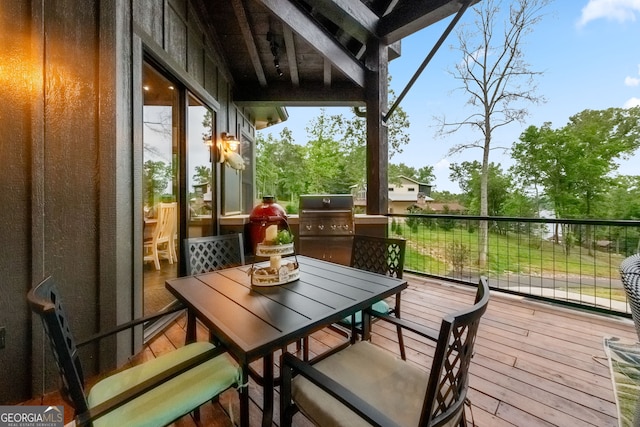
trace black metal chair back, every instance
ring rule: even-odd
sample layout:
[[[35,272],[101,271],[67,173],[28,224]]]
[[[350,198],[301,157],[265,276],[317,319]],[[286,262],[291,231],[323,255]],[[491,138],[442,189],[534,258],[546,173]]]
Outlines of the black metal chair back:
[[[463,411],[468,389],[469,371],[475,342],[480,321],[487,308],[490,294],[486,277],[481,277],[479,283],[474,305],[468,309],[448,315],[443,318],[435,351],[426,392],[425,402],[422,409],[420,425],[431,426],[440,426],[457,417]]]
[[[84,376],[75,341],[69,327],[68,322],[55,281],[52,277],[49,277],[28,292],[27,298],[32,311],[40,316],[46,334],[49,338],[60,376],[62,380],[61,393],[64,400],[75,409],[76,413],[85,413],[88,409],[84,386]]]
[[[387,349],[364,342],[359,342],[315,363],[304,362],[290,353],[284,353],[281,362],[281,426],[291,426],[293,415],[299,411],[317,425],[347,425],[355,423],[350,410],[367,423],[378,426],[389,425],[417,425],[427,427],[466,426],[464,410],[469,386],[469,370],[480,321],[488,306],[490,295],[487,277],[480,277],[473,306],[447,315],[443,318],[439,332],[434,331],[412,321],[397,319],[392,316],[380,316],[380,320],[405,327],[422,339],[436,342],[429,375],[420,375],[412,363],[395,358]],[[374,379],[358,378],[362,374],[373,375]],[[415,391],[423,389],[426,384],[424,394]],[[334,401],[322,393],[327,393]]]
[[[399,239],[358,235],[354,235],[350,266],[360,269],[386,275],[393,277],[402,278],[404,265],[406,242],[404,239]]]
[[[192,275],[208,272],[245,264],[243,236],[241,233],[223,235],[184,239],[184,251],[186,258],[186,275]]]

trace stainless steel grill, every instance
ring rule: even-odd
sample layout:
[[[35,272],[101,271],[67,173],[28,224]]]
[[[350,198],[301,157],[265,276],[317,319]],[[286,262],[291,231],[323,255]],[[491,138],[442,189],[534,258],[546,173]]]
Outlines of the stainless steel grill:
[[[299,213],[299,254],[305,255],[338,263],[349,265],[352,237],[355,231],[355,224],[353,208],[353,195],[333,194],[300,196]]]

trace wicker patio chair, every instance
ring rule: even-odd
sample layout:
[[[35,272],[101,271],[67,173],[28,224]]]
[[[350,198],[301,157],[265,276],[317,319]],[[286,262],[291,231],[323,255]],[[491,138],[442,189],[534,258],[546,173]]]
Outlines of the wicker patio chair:
[[[290,427],[294,413],[300,411],[317,426],[421,426],[425,427],[466,425],[464,410],[469,384],[468,374],[479,324],[489,302],[489,286],[484,276],[479,283],[474,305],[468,309],[445,316],[438,332],[412,322],[392,316],[382,316],[379,320],[391,322],[436,343],[430,370],[427,372],[414,364],[397,358],[390,352],[367,341],[361,341],[314,364],[303,362],[287,352],[283,357],[281,367],[281,426]]]
[[[632,316],[638,337],[640,341],[640,254],[635,254],[623,260],[620,266],[620,273],[623,285],[631,308]]]
[[[63,306],[63,300],[52,277],[48,277],[28,292],[27,299],[33,312],[41,317],[45,332],[49,339],[61,378],[61,393],[66,402],[74,408],[76,424],[82,426],[159,426],[166,425],[197,409],[204,403],[215,398],[224,391],[240,382],[241,376],[239,368],[223,350],[208,342],[198,342],[190,344],[139,365],[122,370],[95,383],[88,392],[85,388],[85,380],[78,348],[176,310],[172,310],[132,321],[76,344]]]

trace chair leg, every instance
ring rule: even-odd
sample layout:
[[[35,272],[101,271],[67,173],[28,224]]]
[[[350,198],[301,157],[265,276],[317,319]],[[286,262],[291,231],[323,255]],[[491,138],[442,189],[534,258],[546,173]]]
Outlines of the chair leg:
[[[402,360],[406,360],[406,354],[403,337],[402,328],[399,326],[397,326],[397,331],[399,347]],[[394,313],[397,318],[401,318],[401,294],[397,294],[395,302],[395,313]]]
[[[284,357],[288,357],[284,354],[280,358],[281,375],[280,377],[281,381],[280,392],[281,390],[280,401],[280,427],[291,427],[292,423],[292,419],[296,408],[292,401],[291,394],[291,381],[293,377],[292,368],[283,362]]]
[[[158,253],[157,246],[153,251],[154,258],[154,262],[156,270],[160,270],[160,265]]]

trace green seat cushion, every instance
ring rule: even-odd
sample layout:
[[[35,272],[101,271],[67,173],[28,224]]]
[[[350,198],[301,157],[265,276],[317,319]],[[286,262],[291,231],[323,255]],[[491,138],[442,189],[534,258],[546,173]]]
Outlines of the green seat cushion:
[[[240,384],[241,371],[226,353],[209,360],[159,386],[95,421],[94,426],[116,427],[131,426],[158,426],[165,425],[190,412],[235,384]],[[196,342],[103,379],[91,388],[87,398],[90,408],[178,364],[213,348],[213,344],[206,342]]]
[[[382,313],[389,313],[390,309],[389,304],[385,301],[379,301],[374,303],[372,307],[374,311]],[[355,324],[358,325],[362,324],[362,312],[358,311],[355,315]],[[344,317],[340,323],[348,325],[351,325],[352,320],[352,316]]]
[[[418,426],[428,380],[428,373],[409,362],[403,361],[391,353],[366,341],[361,341],[344,350],[340,351],[317,363],[314,367],[350,390],[386,415],[400,426]],[[302,413],[316,425],[342,427],[370,426],[344,405],[300,375],[295,377],[292,383],[292,397]]]

